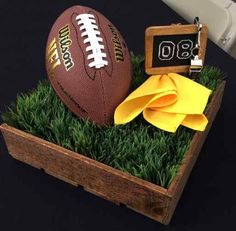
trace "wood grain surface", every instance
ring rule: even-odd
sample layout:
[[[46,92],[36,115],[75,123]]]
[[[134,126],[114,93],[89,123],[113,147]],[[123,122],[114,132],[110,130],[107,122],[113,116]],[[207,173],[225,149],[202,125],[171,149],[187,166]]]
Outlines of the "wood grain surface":
[[[216,91],[207,109],[206,114],[209,120],[208,128],[203,132],[196,132],[192,141],[191,146],[184,158],[183,163],[180,167],[177,175],[168,189],[164,188],[115,169],[77,153],[71,151],[32,135],[18,129],[12,127],[6,124],[2,124],[0,128],[4,137],[9,152],[12,157],[39,169],[43,169],[47,173],[59,179],[69,183],[75,186],[81,186],[86,190],[100,197],[104,198],[117,204],[122,204],[140,213],[164,224],[169,224],[170,221],[182,192],[204,142],[214,119],[220,106],[224,90],[225,82],[223,82]]]

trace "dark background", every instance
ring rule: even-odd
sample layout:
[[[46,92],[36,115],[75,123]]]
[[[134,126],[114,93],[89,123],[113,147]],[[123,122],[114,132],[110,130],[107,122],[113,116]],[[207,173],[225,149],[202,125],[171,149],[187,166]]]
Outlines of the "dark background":
[[[228,73],[228,82],[222,106],[208,137],[186,187],[170,225],[166,227],[128,209],[120,207],[60,181],[31,167],[14,160],[9,156],[2,137],[0,141],[0,231],[32,230],[36,231],[86,230],[179,230],[235,230],[234,226],[236,215],[236,191],[235,182],[236,156],[235,133],[236,109],[235,104],[236,78],[235,74],[236,66],[236,61],[210,42],[208,48],[206,60],[207,64],[218,66],[224,71]],[[5,106],[14,101],[18,93],[27,91],[35,86],[40,79],[46,78],[44,62],[44,53],[47,36],[52,25],[58,15],[68,7],[76,4],[87,5],[101,12],[106,16],[119,28],[131,50],[137,53],[143,53],[144,45],[144,31],[147,26],[154,25],[162,25],[185,22],[159,0],[132,1],[110,0],[79,1],[59,0],[37,1],[26,1],[0,0],[0,66],[0,110],[4,111]]]

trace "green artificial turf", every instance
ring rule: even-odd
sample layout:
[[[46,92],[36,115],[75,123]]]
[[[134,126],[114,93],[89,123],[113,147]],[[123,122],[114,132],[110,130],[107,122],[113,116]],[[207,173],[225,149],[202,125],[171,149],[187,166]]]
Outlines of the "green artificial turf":
[[[37,136],[84,155],[120,170],[167,188],[175,176],[180,165],[184,155],[189,147],[194,131],[183,127],[180,127],[175,134],[169,133],[161,130],[149,124],[140,116],[128,124],[119,126],[113,126],[99,127],[92,123],[75,117],[63,104],[58,98],[47,80],[44,80],[38,84],[37,88],[25,94],[18,95],[16,103],[11,105],[2,116],[4,122],[12,126]],[[215,91],[222,79],[223,75],[219,69],[212,67],[205,67],[196,81]],[[131,91],[136,88],[146,79],[143,66],[143,57],[132,55],[133,69],[133,81]]]

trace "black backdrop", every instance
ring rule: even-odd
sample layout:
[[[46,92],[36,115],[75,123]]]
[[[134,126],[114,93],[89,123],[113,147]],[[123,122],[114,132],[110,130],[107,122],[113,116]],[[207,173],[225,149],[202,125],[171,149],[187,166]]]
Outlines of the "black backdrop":
[[[8,155],[6,147],[1,136],[0,143],[0,230],[5,231],[25,230],[43,231],[80,230],[182,230],[229,230],[234,224],[236,213],[236,190],[235,186],[236,150],[234,133],[236,116],[235,97],[236,81],[235,71],[236,61],[210,42],[208,48],[206,60],[207,64],[218,66],[224,71],[228,73],[228,82],[222,107],[203,148],[197,163],[188,182],[170,225],[166,227],[128,209],[120,207],[60,181],[37,170],[14,160]],[[96,9],[104,14],[119,28],[131,50],[137,53],[143,53],[144,45],[144,29],[150,25],[163,25],[185,21],[182,19],[160,1],[156,0],[135,1],[101,0],[92,1],[88,0],[74,1],[70,0],[26,1],[1,0],[0,9],[0,110],[5,111],[4,106],[15,100],[17,94],[35,87],[38,81],[46,77],[44,62],[44,52],[46,40],[51,26],[58,15],[67,7],[77,4],[86,5]]]

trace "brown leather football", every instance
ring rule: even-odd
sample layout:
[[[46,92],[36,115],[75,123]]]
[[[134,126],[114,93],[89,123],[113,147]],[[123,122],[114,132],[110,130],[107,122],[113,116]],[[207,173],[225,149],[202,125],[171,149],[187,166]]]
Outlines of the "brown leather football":
[[[101,14],[93,9],[81,6],[73,6],[65,11],[56,21],[52,28],[48,38],[46,54],[46,67],[51,84],[60,98],[69,109],[79,117],[87,118],[100,125],[109,124],[113,122],[113,117],[115,109],[125,98],[128,93],[132,75],[131,70],[131,65],[130,54],[126,44],[120,33],[112,23]]]

